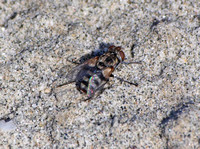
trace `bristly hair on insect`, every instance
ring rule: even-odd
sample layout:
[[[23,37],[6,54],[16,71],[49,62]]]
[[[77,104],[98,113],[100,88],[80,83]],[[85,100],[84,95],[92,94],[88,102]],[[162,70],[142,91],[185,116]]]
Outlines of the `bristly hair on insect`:
[[[67,81],[63,84],[56,86],[56,88],[75,82],[76,84],[76,88],[82,93],[87,94],[87,98],[86,100],[92,99],[95,95],[95,94],[100,95],[104,89],[105,84],[108,83],[110,77],[114,77],[129,84],[137,86],[139,84],[130,82],[118,77],[116,77],[112,74],[117,67],[123,62],[124,62],[125,56],[124,52],[123,52],[121,47],[113,45],[109,47],[107,52],[103,53],[102,55],[96,56],[87,60],[81,64],[78,65],[69,71],[66,76]]]

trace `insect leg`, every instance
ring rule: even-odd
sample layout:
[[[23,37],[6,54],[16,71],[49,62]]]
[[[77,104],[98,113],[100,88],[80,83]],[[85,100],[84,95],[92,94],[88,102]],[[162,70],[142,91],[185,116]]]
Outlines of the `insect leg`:
[[[138,83],[135,83],[125,80],[122,78],[112,75],[110,76],[113,77],[117,79],[122,82],[125,82],[131,85],[138,86]]]
[[[58,88],[71,83],[73,82],[65,82],[65,83],[55,86],[55,88]]]
[[[126,65],[131,64],[142,64],[142,62],[141,61],[135,62],[127,62],[123,61],[122,64],[128,64]]]

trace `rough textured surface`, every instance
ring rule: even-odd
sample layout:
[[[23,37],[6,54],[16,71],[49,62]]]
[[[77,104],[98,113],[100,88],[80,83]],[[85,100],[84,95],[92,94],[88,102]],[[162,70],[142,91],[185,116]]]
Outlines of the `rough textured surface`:
[[[0,2],[0,132],[0,148],[101,148],[200,148],[200,25],[200,2],[196,0],[137,2],[131,0],[117,1],[64,1],[60,0],[52,1],[17,1],[5,0]],[[65,82],[65,78],[61,74],[65,73],[76,65],[67,60],[76,60],[93,51],[106,49],[109,44],[123,47],[128,61],[141,61],[142,64],[121,65],[113,74],[133,82],[138,82],[138,87],[113,79],[110,83],[113,87],[106,90],[98,97],[88,102],[81,102],[83,95],[78,92],[73,84],[62,87],[51,92],[52,84],[57,81]]]

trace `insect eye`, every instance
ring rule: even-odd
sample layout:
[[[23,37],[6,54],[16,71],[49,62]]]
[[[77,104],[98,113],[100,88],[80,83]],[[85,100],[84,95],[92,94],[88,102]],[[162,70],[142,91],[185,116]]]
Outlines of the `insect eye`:
[[[120,51],[120,56],[122,60],[123,62],[125,58],[125,55],[123,51]]]

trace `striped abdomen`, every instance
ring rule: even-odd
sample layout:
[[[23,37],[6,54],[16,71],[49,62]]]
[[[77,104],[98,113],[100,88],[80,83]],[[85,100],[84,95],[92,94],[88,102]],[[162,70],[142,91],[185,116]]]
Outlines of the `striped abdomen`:
[[[102,70],[100,70],[95,67],[85,66],[87,67],[85,67],[81,70],[77,76],[76,83],[76,85],[77,89],[81,91],[81,92],[88,93],[88,88],[91,91],[95,92],[96,88],[97,90],[98,88],[102,83],[103,82],[107,80],[103,75],[102,72]],[[89,94],[88,96],[90,96]]]

